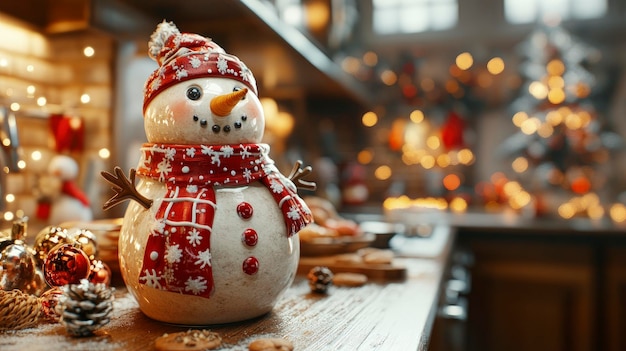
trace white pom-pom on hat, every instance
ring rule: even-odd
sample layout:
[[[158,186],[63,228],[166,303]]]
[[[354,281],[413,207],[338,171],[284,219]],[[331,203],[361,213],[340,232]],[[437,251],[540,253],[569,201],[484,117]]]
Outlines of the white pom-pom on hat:
[[[151,36],[148,45],[149,49],[148,52],[150,57],[155,60],[160,64],[159,59],[160,53],[165,46],[166,42],[170,37],[180,35],[181,33],[173,22],[168,22],[164,20],[164,21],[157,25],[157,27]]]

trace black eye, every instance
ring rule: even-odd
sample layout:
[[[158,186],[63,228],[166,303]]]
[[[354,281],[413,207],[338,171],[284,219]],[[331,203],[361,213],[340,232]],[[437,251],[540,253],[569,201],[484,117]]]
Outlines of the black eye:
[[[187,89],[187,97],[191,100],[199,100],[202,95],[202,93],[199,87],[195,87],[195,86]]]
[[[237,92],[242,90],[242,88],[240,87],[234,87],[233,90],[233,92]],[[247,95],[244,95],[241,100],[245,100],[246,96]]]

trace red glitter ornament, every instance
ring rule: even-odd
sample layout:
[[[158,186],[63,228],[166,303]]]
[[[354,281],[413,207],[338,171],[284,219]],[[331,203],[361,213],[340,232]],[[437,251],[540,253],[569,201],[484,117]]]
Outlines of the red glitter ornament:
[[[50,286],[62,286],[68,284],[78,284],[81,279],[85,279],[89,277],[91,263],[87,254],[79,248],[69,244],[63,244],[51,249],[44,263],[44,275],[47,282]]]
[[[45,318],[53,322],[58,322],[61,316],[60,311],[57,307],[59,300],[63,293],[60,287],[53,287],[43,293],[39,299],[40,299],[42,310]]]
[[[91,270],[89,275],[88,280],[94,284],[99,284],[101,283],[106,285],[107,287],[110,286],[112,272],[111,271],[107,264],[100,260],[96,259],[91,261]]]

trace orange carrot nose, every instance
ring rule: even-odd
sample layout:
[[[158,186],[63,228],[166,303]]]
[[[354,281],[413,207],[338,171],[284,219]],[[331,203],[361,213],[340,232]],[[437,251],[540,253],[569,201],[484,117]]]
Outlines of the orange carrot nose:
[[[213,113],[217,116],[223,117],[228,115],[239,101],[247,94],[248,90],[247,88],[242,88],[244,89],[227,94],[217,96],[212,99],[210,103],[210,108]]]

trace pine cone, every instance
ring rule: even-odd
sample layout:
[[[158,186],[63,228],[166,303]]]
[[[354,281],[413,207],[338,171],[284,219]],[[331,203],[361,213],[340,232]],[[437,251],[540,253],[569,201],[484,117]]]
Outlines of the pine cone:
[[[312,292],[317,293],[326,293],[333,280],[333,275],[332,271],[328,268],[323,266],[316,266],[310,270],[307,276],[309,282],[309,286]]]
[[[94,331],[110,322],[109,315],[112,310],[113,293],[113,289],[107,288],[105,284],[94,284],[83,278],[79,284],[70,284],[63,286],[63,294],[60,299],[59,303],[62,312],[61,317],[61,323],[64,324],[69,334],[76,336],[88,336],[93,335]]]

